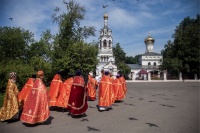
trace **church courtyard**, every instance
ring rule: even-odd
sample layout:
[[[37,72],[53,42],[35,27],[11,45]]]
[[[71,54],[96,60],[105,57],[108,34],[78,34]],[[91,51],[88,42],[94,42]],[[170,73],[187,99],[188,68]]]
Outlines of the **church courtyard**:
[[[98,101],[88,101],[88,109],[85,116],[80,118],[73,118],[69,116],[67,111],[60,109],[51,110],[50,117],[44,124],[36,125],[28,125],[24,124],[20,121],[0,122],[0,129],[1,133],[42,133],[40,132],[49,133],[53,133],[57,132],[62,133],[126,133],[199,133],[199,82],[132,82],[127,83],[128,92],[125,99],[121,102],[115,103],[113,105],[113,109],[108,111],[100,112],[97,109]]]

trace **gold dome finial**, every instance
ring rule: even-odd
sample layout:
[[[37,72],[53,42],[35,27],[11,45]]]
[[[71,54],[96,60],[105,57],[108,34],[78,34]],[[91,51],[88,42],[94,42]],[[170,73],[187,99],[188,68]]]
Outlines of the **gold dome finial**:
[[[104,19],[108,19],[108,16],[106,12],[104,15]]]
[[[144,41],[146,45],[147,42],[155,42],[154,38],[150,36],[150,33],[148,33],[148,37],[147,38],[146,37]]]

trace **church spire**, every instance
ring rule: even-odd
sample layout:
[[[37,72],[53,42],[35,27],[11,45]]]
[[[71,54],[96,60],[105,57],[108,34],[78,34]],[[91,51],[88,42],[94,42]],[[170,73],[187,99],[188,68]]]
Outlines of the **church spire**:
[[[107,27],[108,25],[108,16],[106,12],[104,15],[104,27]]]

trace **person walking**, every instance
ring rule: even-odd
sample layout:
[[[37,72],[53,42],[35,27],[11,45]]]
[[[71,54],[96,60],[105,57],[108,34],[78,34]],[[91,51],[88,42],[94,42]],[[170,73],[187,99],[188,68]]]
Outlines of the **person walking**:
[[[18,88],[17,87],[16,82],[17,74],[15,72],[11,72],[9,75],[8,83],[7,83],[5,96],[4,99],[2,108],[0,110],[0,120],[2,121],[18,119],[19,117],[19,102],[17,96],[19,92]]]
[[[112,87],[112,82],[108,71],[105,71],[105,74],[103,75],[101,80],[99,84],[99,90],[98,101],[99,111],[101,111],[108,110],[112,108],[112,105],[114,101],[114,93]]]
[[[58,73],[56,73],[52,81],[51,82],[50,87],[48,93],[50,100],[50,104],[49,102],[50,108],[52,106],[56,106],[56,104],[58,97],[59,92],[62,88],[63,82],[62,84],[61,75],[59,71]]]
[[[20,120],[24,122],[24,123],[33,124],[39,123],[43,123],[48,119],[50,114],[49,107],[49,102],[47,90],[45,85],[42,80],[43,80],[44,76],[44,72],[42,70],[37,72],[37,77],[31,90],[28,96],[27,97],[26,102],[25,102],[21,117],[20,116]]]
[[[73,81],[73,74],[69,74],[68,80],[67,78],[63,83],[63,86],[62,87],[59,91],[59,95],[57,101],[55,105],[58,107],[60,107],[66,109],[68,107],[68,103],[70,95],[72,85]]]
[[[27,80],[27,81],[21,90],[18,95],[18,99],[20,103],[20,109],[23,109],[23,106],[26,101],[28,95],[34,84],[36,77],[35,73],[33,76],[32,74],[32,77]]]
[[[68,105],[68,109],[70,113],[72,116],[72,117],[76,116],[80,116],[84,114],[85,114],[85,113],[88,108],[87,98],[87,94],[85,85],[84,78],[83,78],[80,70],[76,72],[76,76],[74,76],[74,78],[71,89]]]
[[[87,91],[88,95],[88,100],[92,100],[92,101],[96,100],[96,91],[98,84],[97,80],[93,77],[93,73],[91,71],[88,75]]]

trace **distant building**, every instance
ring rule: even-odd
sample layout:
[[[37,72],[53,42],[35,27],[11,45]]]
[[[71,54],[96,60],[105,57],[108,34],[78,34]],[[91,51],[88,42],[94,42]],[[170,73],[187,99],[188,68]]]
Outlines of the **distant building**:
[[[139,60],[139,64],[127,64],[131,69],[131,74],[129,76],[132,80],[139,79],[143,80],[147,80],[148,72],[150,72],[152,77],[154,77],[154,76],[159,78],[160,76],[159,66],[162,65],[163,56],[160,54],[153,52],[154,44],[155,41],[153,37],[150,36],[150,32],[147,38],[145,38],[144,42],[146,46],[146,50],[145,53],[140,56]]]
[[[113,55],[113,45],[112,30],[108,28],[108,16],[105,12],[103,19],[104,17],[104,25],[103,29],[100,30],[100,35],[98,45],[98,53],[97,58],[99,61],[97,66],[96,67],[96,76],[101,77],[101,70],[108,71],[112,73],[112,74],[114,78],[117,74],[117,66],[115,64],[115,59]]]

